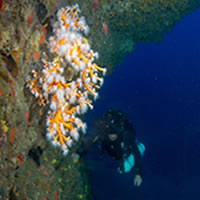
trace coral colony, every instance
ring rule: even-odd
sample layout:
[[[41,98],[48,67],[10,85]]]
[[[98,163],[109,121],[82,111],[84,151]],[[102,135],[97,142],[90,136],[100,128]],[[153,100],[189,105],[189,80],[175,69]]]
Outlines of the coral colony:
[[[92,104],[92,100],[95,100],[98,95],[96,91],[103,84],[103,78],[99,77],[105,74],[106,69],[99,67],[94,63],[94,59],[98,58],[98,54],[91,49],[87,39],[83,37],[83,33],[86,34],[89,30],[84,17],[79,17],[78,14],[80,11],[77,4],[72,7],[66,7],[66,9],[61,8],[57,14],[58,21],[54,24],[53,28],[54,36],[49,38],[49,46],[51,52],[57,54],[57,56],[53,62],[49,62],[46,54],[44,52],[42,61],[44,65],[40,76],[36,70],[32,70],[32,77],[27,77],[27,86],[31,91],[32,94],[37,98],[40,105],[44,105],[48,104],[49,106],[46,123],[47,129],[47,139],[56,147],[60,147],[65,155],[68,153],[69,149],[74,141],[78,141],[80,131],[85,133],[86,129],[86,125],[80,118],[81,114],[85,113],[88,108],[93,108]],[[77,75],[70,81],[66,81],[64,77],[64,71],[69,65]],[[61,63],[65,63],[64,68]]]

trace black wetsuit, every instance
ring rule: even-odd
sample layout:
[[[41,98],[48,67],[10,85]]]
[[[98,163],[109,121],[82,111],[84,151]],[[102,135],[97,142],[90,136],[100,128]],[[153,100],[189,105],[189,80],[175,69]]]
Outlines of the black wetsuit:
[[[136,174],[142,175],[142,158],[136,143],[136,133],[134,128],[128,118],[126,114],[120,111],[109,109],[104,115],[102,120],[96,122],[97,128],[96,132],[93,136],[84,146],[79,152],[80,157],[81,156],[85,155],[96,142],[100,142],[102,145],[102,154],[105,150],[113,159],[120,160],[125,160],[131,154],[133,154],[135,159],[135,163],[134,170]],[[115,134],[117,135],[117,139],[113,141],[110,140],[108,136],[110,134]],[[123,164],[122,163],[121,168],[123,168]]]

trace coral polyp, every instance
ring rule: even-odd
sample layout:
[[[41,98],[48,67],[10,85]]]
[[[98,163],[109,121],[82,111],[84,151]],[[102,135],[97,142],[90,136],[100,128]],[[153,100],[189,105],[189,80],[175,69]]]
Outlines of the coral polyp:
[[[93,108],[92,101],[98,97],[97,89],[99,89],[103,82],[102,76],[105,74],[106,70],[100,67],[94,63],[95,58],[98,58],[98,53],[93,51],[90,46],[87,39],[84,36],[89,30],[84,17],[79,17],[78,14],[80,10],[77,4],[72,7],[61,8],[57,14],[58,21],[54,24],[53,29],[54,35],[49,38],[50,53],[51,52],[57,55],[53,62],[48,61],[48,56],[43,52],[43,68],[41,73],[36,72],[36,70],[32,70],[32,77],[27,77],[27,84],[33,95],[37,98],[40,105],[49,105],[49,109],[46,122],[47,130],[47,139],[55,146],[59,146],[62,150],[64,155],[68,154],[69,149],[72,145],[73,141],[78,141],[80,132],[86,133],[86,124],[81,120],[80,116],[86,112],[88,108]],[[67,67],[71,67],[76,75],[70,82],[65,79],[64,73]]]

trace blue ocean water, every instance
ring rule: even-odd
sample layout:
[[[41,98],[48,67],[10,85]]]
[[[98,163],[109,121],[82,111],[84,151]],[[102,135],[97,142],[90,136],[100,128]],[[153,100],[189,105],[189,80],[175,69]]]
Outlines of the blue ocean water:
[[[87,119],[89,126],[89,132],[93,133],[90,126],[94,120],[100,119],[103,113],[110,108],[120,109],[128,113],[130,119],[136,129],[138,139],[146,145],[146,151],[143,162],[144,168],[144,178],[142,186],[138,188],[133,185],[133,174],[131,173],[120,175],[116,172],[116,163],[107,155],[100,159],[98,154],[98,150],[94,148],[89,154],[90,167],[92,174],[93,187],[97,200],[119,200],[123,199],[128,200],[200,200],[199,182],[200,174],[200,66],[200,10],[199,10],[185,17],[180,23],[176,25],[172,31],[164,36],[164,40],[159,44],[152,43],[148,44],[138,44],[136,50],[133,54],[127,56],[123,63],[109,76],[105,80],[104,85],[100,92],[100,98],[96,101],[94,110],[90,111],[87,115]]]

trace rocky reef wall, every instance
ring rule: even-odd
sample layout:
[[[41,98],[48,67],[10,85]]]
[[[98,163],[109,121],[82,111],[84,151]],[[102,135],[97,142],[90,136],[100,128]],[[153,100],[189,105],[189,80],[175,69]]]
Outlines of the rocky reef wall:
[[[87,200],[94,199],[91,188],[89,174],[86,161],[78,162],[70,156],[63,157],[62,152],[58,149],[53,148],[45,139],[47,106],[41,107],[26,87],[26,78],[32,69],[42,69],[42,64],[41,59],[43,51],[48,51],[48,38],[52,33],[52,24],[55,20],[56,11],[62,6],[71,5],[78,3],[81,10],[81,14],[85,17],[90,30],[87,38],[94,50],[99,52],[99,58],[96,63],[102,67],[107,68],[108,74],[112,72],[115,66],[120,64],[128,53],[132,53],[135,49],[138,42],[161,42],[164,34],[170,32],[175,25],[184,17],[197,9],[200,5],[200,0],[98,0],[77,1],[73,0],[33,0],[4,0],[0,2],[0,178],[0,199],[7,200],[13,200],[17,199],[22,200],[52,200],[66,199],[73,200],[80,199]],[[65,75],[69,80],[73,77],[73,71],[67,71]],[[72,147],[70,154],[79,147],[81,140]]]

